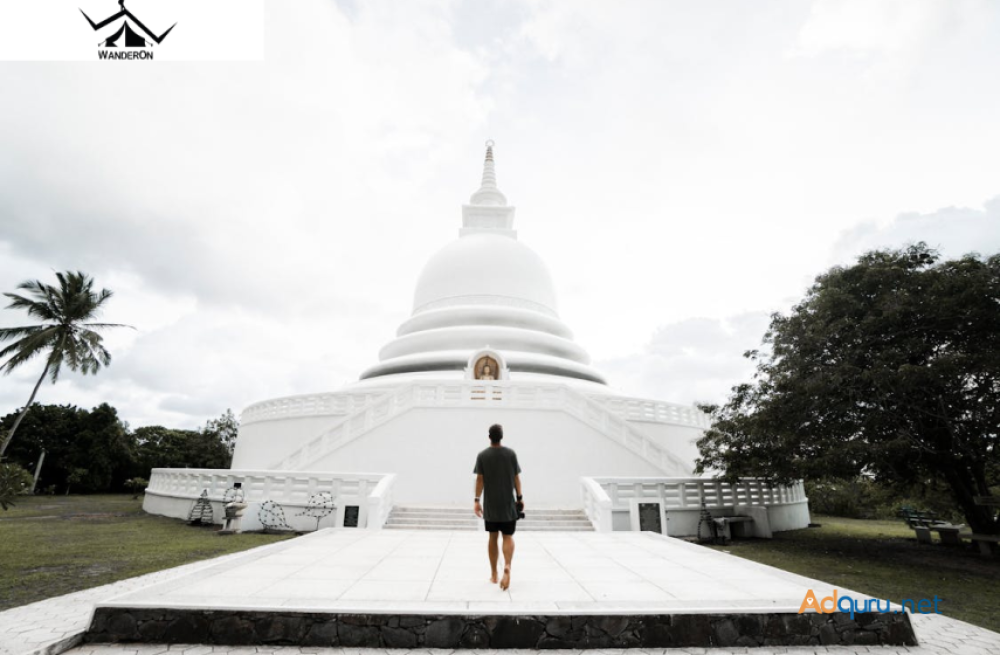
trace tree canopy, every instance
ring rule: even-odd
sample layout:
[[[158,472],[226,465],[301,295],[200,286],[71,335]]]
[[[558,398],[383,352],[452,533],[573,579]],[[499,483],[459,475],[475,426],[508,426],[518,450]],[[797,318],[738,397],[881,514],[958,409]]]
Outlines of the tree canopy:
[[[219,423],[232,424],[234,431],[239,426],[231,411],[227,410],[220,418],[211,420],[202,430],[171,429],[160,426],[145,426],[133,430],[119,418],[116,408],[103,404],[90,410],[68,405],[37,405],[25,416],[19,432],[19,439],[13,442],[7,453],[9,460],[32,472],[45,451],[37,488],[61,493],[71,491],[81,493],[123,491],[130,478],[149,478],[151,469],[159,467],[228,468],[231,462],[231,452],[227,437],[211,427]],[[0,430],[9,428],[20,413],[13,413],[0,418]]]
[[[906,484],[937,479],[947,484],[975,532],[1000,533],[991,509],[975,504],[976,496],[988,496],[997,479],[1000,426],[1000,254],[985,258],[974,254],[943,262],[936,251],[921,243],[902,250],[873,251],[864,255],[852,266],[836,267],[819,276],[802,301],[786,316],[774,314],[760,351],[746,353],[757,365],[753,381],[735,386],[725,405],[706,407],[714,422],[699,443],[698,471],[717,470],[729,477],[760,476],[784,482],[799,478],[870,476],[881,482]]]

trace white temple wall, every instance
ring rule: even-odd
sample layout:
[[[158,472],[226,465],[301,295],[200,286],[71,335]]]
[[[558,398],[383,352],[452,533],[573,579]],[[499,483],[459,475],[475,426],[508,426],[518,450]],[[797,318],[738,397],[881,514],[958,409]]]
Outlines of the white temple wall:
[[[270,469],[278,462],[322,433],[344,420],[347,416],[318,416],[292,417],[251,423],[240,427],[231,466],[235,469]]]
[[[609,475],[635,476],[664,475],[661,471],[640,457],[570,415],[557,411],[492,408],[488,411],[472,408],[413,408],[309,466],[314,470],[380,471],[399,474],[394,489],[394,501],[400,504],[417,503],[471,505],[474,491],[473,467],[478,452],[489,445],[487,430],[492,423],[502,423],[505,434],[503,444],[516,450],[522,470],[522,481],[526,503],[531,507],[581,507],[580,476]]]
[[[688,462],[690,467],[687,473],[693,473],[694,463],[699,454],[696,442],[703,435],[704,430],[698,427],[677,425],[647,421],[634,421],[630,420],[629,423],[654,440],[657,444],[673,453],[683,461]]]

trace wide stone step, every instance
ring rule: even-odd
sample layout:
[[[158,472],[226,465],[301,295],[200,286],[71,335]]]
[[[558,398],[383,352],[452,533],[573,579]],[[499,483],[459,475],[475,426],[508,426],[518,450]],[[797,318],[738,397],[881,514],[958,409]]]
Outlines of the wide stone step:
[[[439,529],[482,529],[482,525],[478,522],[447,522],[425,521],[408,521],[400,519],[385,523],[385,528],[395,528],[415,526]],[[593,526],[588,522],[537,522],[519,521],[516,529],[529,531],[540,530],[592,530]]]
[[[461,513],[470,512],[472,506],[471,501],[468,507],[464,506],[395,506],[392,510],[405,513],[412,512],[430,512]],[[549,514],[574,515],[581,515],[586,513],[581,509],[564,509],[540,507],[532,510]]]
[[[403,507],[395,506],[392,511],[397,514],[418,515],[428,514],[433,515],[472,515],[472,507],[470,503],[470,507],[452,508],[426,507],[413,507],[409,506]],[[546,508],[537,508],[529,507],[528,511],[532,514],[537,516],[554,517],[586,517],[586,513],[581,510],[550,509]]]
[[[393,507],[385,526],[389,530],[482,530],[482,522],[474,516],[468,507],[441,507],[412,505]],[[582,510],[550,508],[534,511],[529,509],[527,518],[517,522],[517,530],[530,532],[592,532],[595,528]]]
[[[482,530],[482,523],[472,515],[467,507],[395,506],[391,512],[385,525],[387,529],[441,530]],[[535,511],[529,510],[527,518],[518,522],[518,531],[593,531],[593,526],[582,510],[574,509],[543,509]]]
[[[402,517],[391,517],[385,525],[393,525],[402,523],[420,525],[436,525],[444,527],[459,526],[467,526],[476,527],[479,525],[478,521],[472,520],[445,519],[433,520],[421,520]]]
[[[396,522],[398,523],[386,524],[383,528],[388,529],[441,530],[483,530],[482,526],[476,524],[470,525],[466,524],[460,525],[445,525],[430,523],[412,523]],[[536,524],[532,525],[519,523],[517,527],[517,531],[593,531],[592,525],[586,524],[580,524],[557,526],[546,524]]]
[[[466,526],[443,526],[435,524],[411,524],[400,523],[396,524],[385,524],[384,529],[401,530],[449,530],[472,531],[480,529],[479,526],[474,525]]]
[[[591,530],[594,526],[588,521],[517,521],[517,530],[543,530],[547,528],[564,528],[568,530]],[[443,528],[444,529],[469,527],[478,529],[483,528],[479,521],[410,521],[401,518],[386,522],[385,527],[391,527],[401,525],[420,525]]]
[[[396,513],[394,512],[390,514],[389,520],[397,518],[412,521],[476,521],[478,520],[471,512],[459,515],[457,514],[430,514]],[[585,516],[578,516],[564,515],[548,517],[549,516],[539,516],[534,513],[528,513],[522,521],[539,522],[545,521],[566,522],[579,522],[590,523],[589,519]]]
[[[393,512],[391,516],[405,517],[409,519],[464,519],[473,518],[474,514],[470,511],[459,513],[443,513],[421,512]],[[551,515],[532,511],[526,512],[527,520],[549,520],[562,521],[571,520],[590,521],[585,515],[559,514],[555,514]]]

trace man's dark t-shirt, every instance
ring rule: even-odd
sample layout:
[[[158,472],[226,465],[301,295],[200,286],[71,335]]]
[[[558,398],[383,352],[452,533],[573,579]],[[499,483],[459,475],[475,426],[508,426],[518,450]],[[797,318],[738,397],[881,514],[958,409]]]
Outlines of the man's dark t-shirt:
[[[484,475],[484,496],[482,504],[484,520],[491,522],[507,522],[516,521],[518,517],[515,502],[514,477],[521,472],[515,452],[509,447],[488,447],[478,454],[473,473]]]

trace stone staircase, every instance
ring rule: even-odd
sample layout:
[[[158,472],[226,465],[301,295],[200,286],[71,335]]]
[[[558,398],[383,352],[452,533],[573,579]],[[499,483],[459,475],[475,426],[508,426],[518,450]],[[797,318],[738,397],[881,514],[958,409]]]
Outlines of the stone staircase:
[[[474,516],[470,508],[421,506],[394,506],[384,527],[386,529],[436,530],[483,530],[482,522]],[[540,509],[534,510],[529,507],[524,520],[518,521],[517,531],[594,531],[593,526],[582,509]]]

